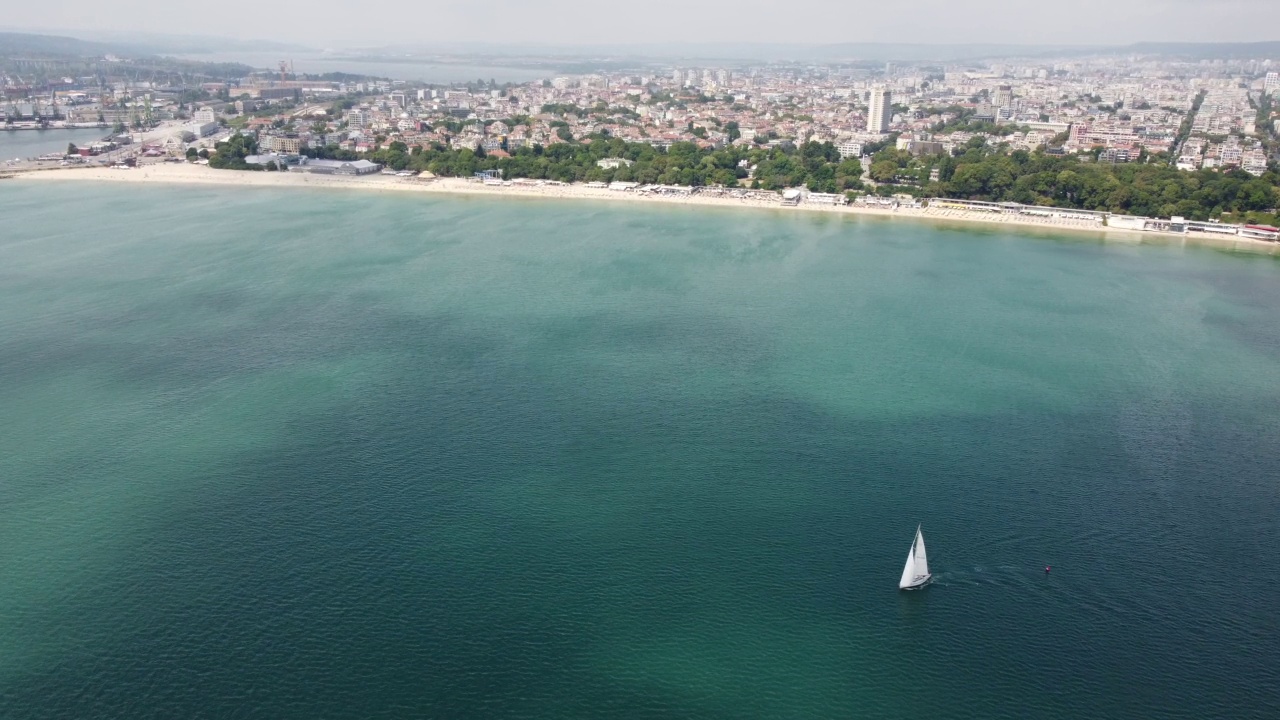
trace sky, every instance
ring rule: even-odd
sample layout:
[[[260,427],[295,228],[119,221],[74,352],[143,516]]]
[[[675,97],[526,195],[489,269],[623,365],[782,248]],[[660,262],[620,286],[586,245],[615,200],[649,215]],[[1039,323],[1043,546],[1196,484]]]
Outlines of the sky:
[[[572,0],[386,0],[369,4],[287,0],[220,0],[204,3],[151,0],[42,0],[9,2],[0,21],[8,28],[71,33],[84,37],[95,30],[221,36],[243,39],[270,39],[323,48],[377,47],[392,44],[432,45],[472,42],[571,45],[666,43],[801,43],[880,42],[893,43],[1126,44],[1139,41],[1234,42],[1280,40],[1280,0],[1077,0],[1049,3],[1011,3],[1006,0],[913,0],[906,2],[851,0],[808,0],[798,3],[764,0],[652,0],[594,3]]]

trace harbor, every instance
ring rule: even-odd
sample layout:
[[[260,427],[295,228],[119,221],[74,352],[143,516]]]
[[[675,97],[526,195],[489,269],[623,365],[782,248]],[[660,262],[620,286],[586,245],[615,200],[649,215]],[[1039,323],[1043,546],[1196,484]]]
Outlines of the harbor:
[[[20,131],[12,130],[0,132],[0,161],[10,161],[17,158],[28,159],[48,154],[65,153],[69,145],[86,146],[103,140],[110,130],[96,127],[84,128],[56,128],[36,129]]]

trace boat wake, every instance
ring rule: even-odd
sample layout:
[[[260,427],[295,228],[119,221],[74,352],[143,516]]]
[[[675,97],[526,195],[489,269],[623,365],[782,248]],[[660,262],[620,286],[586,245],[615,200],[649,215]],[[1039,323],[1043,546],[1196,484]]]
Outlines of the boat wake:
[[[988,585],[1013,587],[1023,585],[1045,575],[1042,570],[1010,565],[998,566],[974,566],[970,569],[938,571],[933,574],[933,584],[943,586],[977,586]]]

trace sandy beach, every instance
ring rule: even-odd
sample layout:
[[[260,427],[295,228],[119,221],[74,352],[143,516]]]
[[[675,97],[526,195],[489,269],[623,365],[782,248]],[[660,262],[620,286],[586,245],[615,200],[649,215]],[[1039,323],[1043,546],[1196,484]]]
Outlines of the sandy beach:
[[[938,207],[885,209],[855,205],[838,206],[809,204],[782,206],[779,202],[698,194],[679,196],[644,194],[573,185],[504,184],[491,186],[470,179],[401,177],[386,175],[350,176],[220,170],[201,165],[163,162],[126,170],[105,167],[61,168],[12,174],[10,182],[120,182],[131,183],[316,188],[365,191],[588,200],[765,209],[783,212],[813,212],[912,219],[942,223],[975,223],[1049,231],[1065,231],[1129,243],[1192,244],[1228,250],[1280,255],[1280,243],[1196,233],[1180,234],[1108,228],[1090,220],[985,213]]]

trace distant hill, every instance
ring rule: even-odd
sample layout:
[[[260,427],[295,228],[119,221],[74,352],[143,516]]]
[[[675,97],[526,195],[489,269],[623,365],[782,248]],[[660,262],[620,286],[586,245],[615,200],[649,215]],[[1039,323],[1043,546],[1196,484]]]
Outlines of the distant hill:
[[[28,80],[47,81],[50,75],[61,77],[58,73],[93,75],[104,69],[108,72],[126,71],[135,77],[162,78],[166,82],[197,82],[206,80],[242,77],[254,71],[251,66],[232,62],[211,62],[188,58],[180,59],[156,52],[154,48],[118,43],[88,41],[64,36],[0,32],[0,68],[6,65],[6,59],[13,58],[42,60],[44,67],[28,72]],[[125,62],[106,62],[102,58],[113,55],[122,58]]]
[[[1138,43],[1125,47],[1126,51],[1142,54],[1149,54],[1198,60],[1207,59],[1229,59],[1233,60],[1246,59],[1280,58],[1280,41],[1234,43]]]
[[[972,58],[1018,55],[1027,56],[1081,49],[1079,46],[1029,46],[998,44],[969,44],[937,45],[902,43],[849,43],[824,45],[756,43],[648,43],[570,46],[507,43],[503,44],[475,43],[442,43],[428,46],[403,44],[368,50],[364,52],[380,54],[407,53],[418,55],[447,54],[487,56],[628,58],[673,59],[717,59],[824,62],[851,60],[912,62],[957,60]]]
[[[81,40],[74,38],[61,36],[2,32],[0,36],[0,56],[76,57],[97,56],[119,52],[121,50],[106,44]]]
[[[0,56],[81,57],[100,56],[110,54],[126,56],[191,55],[196,54],[259,51],[280,51],[303,52],[309,49],[301,46],[268,41],[245,41],[202,36],[179,36],[136,34],[106,34],[92,40],[60,35],[11,32],[0,32]]]
[[[314,49],[297,44],[257,39],[245,40],[199,35],[177,35],[146,33],[129,33],[109,32],[85,36],[100,42],[119,42],[135,47],[144,48],[156,54],[179,54],[183,55],[213,53],[244,52],[314,52]]]
[[[498,57],[546,57],[618,60],[734,60],[818,62],[951,62],[988,58],[1142,54],[1193,59],[1217,58],[1232,59],[1280,57],[1280,42],[1236,43],[1149,43],[1122,45],[1039,44],[1035,45],[993,44],[846,43],[821,45],[754,43],[648,43],[568,46],[548,44],[483,43],[402,44],[363,51],[374,54],[405,54],[424,56],[447,54]]]
[[[931,45],[861,43],[820,46],[813,49],[815,56],[828,58],[847,57],[873,58],[889,61],[939,61],[984,58],[1011,57],[1038,57],[1072,55],[1151,55],[1192,59],[1247,59],[1280,57],[1280,42],[1230,43],[1166,43],[1146,42],[1120,46],[1098,45],[1019,45],[997,44]]]
[[[400,44],[356,51],[366,58],[407,60],[438,55],[574,59],[607,66],[644,61],[788,61],[822,63],[853,62],[953,62],[989,58],[1103,55],[1151,55],[1190,60],[1280,58],[1280,41],[1244,43],[1141,42],[1123,46],[1073,45],[854,43],[811,45],[788,43],[648,43],[568,46],[551,44],[481,43]],[[109,32],[92,33],[92,38],[21,32],[0,32],[0,56],[86,57],[110,54],[132,57],[144,56],[255,53],[271,52],[304,53],[316,51],[300,45],[266,40],[239,40],[215,37]]]

